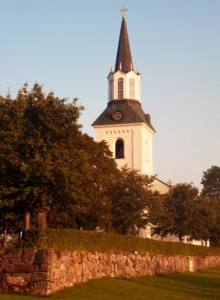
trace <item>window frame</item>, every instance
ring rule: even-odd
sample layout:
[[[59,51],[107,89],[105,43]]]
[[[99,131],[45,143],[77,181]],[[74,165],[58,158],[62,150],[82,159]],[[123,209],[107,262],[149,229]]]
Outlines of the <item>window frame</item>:
[[[123,99],[124,93],[124,80],[121,76],[118,80],[118,99]]]
[[[118,138],[115,143],[115,158],[117,159],[121,159],[125,158],[124,153],[124,140],[122,138]]]

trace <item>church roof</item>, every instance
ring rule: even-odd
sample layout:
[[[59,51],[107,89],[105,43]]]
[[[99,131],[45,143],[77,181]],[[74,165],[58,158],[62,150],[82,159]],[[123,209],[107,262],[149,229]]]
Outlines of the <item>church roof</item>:
[[[122,99],[120,100],[114,100],[108,103],[108,106],[96,120],[92,125],[93,126],[110,125],[117,125],[128,124],[133,123],[131,124],[140,123],[144,123],[155,132],[155,130],[152,125],[150,120],[150,116],[149,114],[145,114],[143,110],[139,101],[135,100],[132,100]],[[121,112],[122,116],[123,117],[119,120],[114,120],[112,116],[112,114],[116,111],[117,111]]]
[[[121,28],[118,46],[117,54],[116,58],[115,71],[116,72],[120,70],[126,73],[127,73],[133,69],[132,59],[131,54],[129,41],[126,23],[125,18],[125,16],[123,16],[122,19]]]

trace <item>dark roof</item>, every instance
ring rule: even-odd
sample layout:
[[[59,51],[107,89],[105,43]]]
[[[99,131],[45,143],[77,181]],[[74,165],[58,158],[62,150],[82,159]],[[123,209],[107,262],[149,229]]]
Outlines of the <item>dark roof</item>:
[[[155,130],[152,125],[150,120],[150,116],[149,114],[145,114],[143,110],[139,101],[135,100],[132,100],[123,99],[119,100],[114,100],[108,103],[108,106],[96,120],[92,125],[93,126],[107,125],[126,124],[133,123],[131,124],[138,123],[144,123],[155,132]],[[116,111],[120,111],[121,112],[123,117],[119,120],[117,121],[112,118],[112,113]]]
[[[119,71],[120,70],[126,73],[132,70],[133,68],[131,53],[130,48],[128,35],[127,28],[126,24],[125,17],[122,17],[121,29],[120,34],[118,46],[116,61],[115,68],[115,72]]]

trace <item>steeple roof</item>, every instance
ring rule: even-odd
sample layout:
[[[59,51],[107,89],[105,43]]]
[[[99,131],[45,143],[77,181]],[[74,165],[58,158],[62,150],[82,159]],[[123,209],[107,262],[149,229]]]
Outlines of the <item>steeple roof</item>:
[[[131,54],[129,41],[126,23],[124,14],[122,18],[121,28],[118,46],[116,61],[115,68],[115,72],[119,71],[120,70],[126,73],[127,73],[133,69],[133,66]]]
[[[122,99],[120,100],[114,100],[110,102],[109,102],[108,106],[102,113],[95,121],[92,125],[93,127],[107,125],[120,125],[137,124],[144,123],[154,132],[156,132],[151,123],[150,116],[149,114],[145,114],[143,110],[139,101],[135,100],[132,100]],[[123,117],[119,121],[115,121],[112,117],[112,114],[116,111],[120,111]]]

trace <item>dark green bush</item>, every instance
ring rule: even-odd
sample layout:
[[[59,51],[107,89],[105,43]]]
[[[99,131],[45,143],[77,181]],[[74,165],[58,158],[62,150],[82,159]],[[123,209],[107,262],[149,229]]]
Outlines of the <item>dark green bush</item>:
[[[54,229],[40,230],[36,230],[30,230],[25,233],[23,237],[24,241],[24,247],[35,248],[49,248],[70,250],[96,251],[101,252],[116,253],[123,252],[128,253],[136,251],[141,254],[147,252],[155,254],[174,255],[172,254],[183,255],[220,255],[220,248],[210,248],[185,244],[176,243],[151,240],[152,239],[144,239],[132,236],[126,236],[113,233],[103,233],[91,231],[87,231],[68,229]]]

